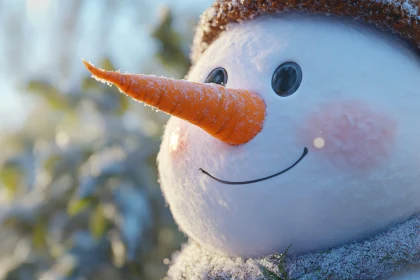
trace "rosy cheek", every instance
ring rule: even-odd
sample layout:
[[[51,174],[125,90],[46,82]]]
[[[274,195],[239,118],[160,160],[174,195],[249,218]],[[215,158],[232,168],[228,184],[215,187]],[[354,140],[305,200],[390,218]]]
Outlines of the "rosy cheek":
[[[187,148],[187,144],[185,130],[180,126],[178,127],[172,131],[169,137],[169,144],[168,142],[169,148],[169,152],[171,156],[171,157],[176,158],[180,156]]]
[[[396,125],[395,121],[384,113],[378,111],[359,101],[348,101],[344,102],[331,102],[321,105],[317,111],[307,116],[302,132],[306,143],[309,149],[317,154],[324,157],[337,167],[369,169],[375,166],[388,157],[395,141]]]

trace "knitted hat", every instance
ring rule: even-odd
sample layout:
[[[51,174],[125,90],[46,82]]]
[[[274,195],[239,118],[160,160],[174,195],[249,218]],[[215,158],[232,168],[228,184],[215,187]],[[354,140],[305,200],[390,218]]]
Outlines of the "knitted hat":
[[[212,6],[204,12],[197,28],[193,44],[191,57],[194,65],[200,56],[208,47],[226,28],[228,24],[235,23],[255,18],[256,16],[274,14],[289,11],[301,11],[331,15],[352,17],[356,20],[372,24],[383,30],[390,31],[398,34],[402,37],[411,41],[420,47],[420,13],[419,8],[420,4],[420,0],[216,0]]]

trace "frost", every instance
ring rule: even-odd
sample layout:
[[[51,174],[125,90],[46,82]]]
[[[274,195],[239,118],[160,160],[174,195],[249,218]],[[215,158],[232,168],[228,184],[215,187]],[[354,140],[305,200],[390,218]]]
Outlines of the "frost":
[[[209,9],[208,10],[206,15],[207,19],[210,18],[214,18],[212,17],[216,16],[217,12],[217,10],[213,7]]]
[[[420,218],[416,217],[389,230],[371,239],[362,242],[345,245],[325,251],[298,256],[292,256],[287,258],[285,266],[289,279],[305,279],[309,280],[324,279],[374,279],[388,277],[401,270],[408,264],[420,264]],[[176,253],[173,257],[172,265],[169,269],[168,275],[169,279],[257,279],[265,279],[262,272],[261,266],[279,275],[279,254],[258,259],[231,258],[213,253],[190,241],[181,251]]]
[[[420,19],[420,18],[418,15],[419,9],[417,5],[412,1],[408,0],[402,1],[404,2],[393,0],[376,0],[375,2],[379,3],[390,4],[394,5],[401,8],[406,12],[407,12],[409,16],[415,18]]]
[[[361,21],[374,24],[381,29],[386,29],[394,33],[398,33],[406,38],[413,39],[418,46],[420,45],[415,34],[418,30],[419,10],[418,1],[412,0],[370,0],[363,4],[360,2],[351,2],[340,4],[334,1],[298,1],[258,1],[232,0],[217,1],[217,4],[203,13],[200,24],[197,29],[193,45],[191,57],[194,65],[196,63],[203,52],[208,49],[201,44],[203,41],[209,45],[231,24],[242,23],[253,19],[261,15],[277,14],[289,11],[300,11],[316,13],[320,13],[327,16],[334,15],[340,15],[351,16],[355,19]],[[365,7],[357,10],[357,5]]]

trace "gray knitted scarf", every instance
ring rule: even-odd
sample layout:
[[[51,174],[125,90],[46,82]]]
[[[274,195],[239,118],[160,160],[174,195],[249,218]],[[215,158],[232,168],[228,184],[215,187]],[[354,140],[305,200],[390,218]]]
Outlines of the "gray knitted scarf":
[[[257,259],[230,258],[209,252],[194,242],[187,243],[181,251],[174,254],[168,273],[168,279],[215,279],[219,280],[226,279],[285,279],[289,280],[296,279],[320,280],[327,279],[386,279],[410,265],[420,264],[420,217],[415,217],[373,238],[361,242],[348,244],[343,246],[316,253],[311,253],[296,257],[287,257],[283,254],[279,254]]]

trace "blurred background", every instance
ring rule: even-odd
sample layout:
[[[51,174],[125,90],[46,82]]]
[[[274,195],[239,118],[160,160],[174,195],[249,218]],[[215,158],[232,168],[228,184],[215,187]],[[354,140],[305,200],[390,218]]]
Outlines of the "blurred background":
[[[116,90],[92,79],[81,62],[81,57],[103,68],[180,78],[184,77],[189,67],[188,55],[194,28],[200,14],[213,0],[0,0],[0,275],[0,279],[163,279],[172,253],[178,249],[186,238],[178,230],[161,194],[157,179],[156,156],[167,115],[153,111],[128,99]]]

